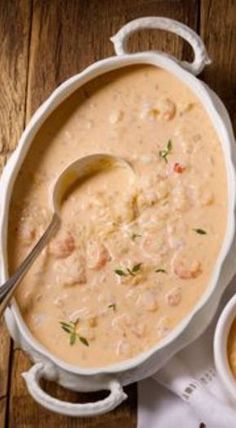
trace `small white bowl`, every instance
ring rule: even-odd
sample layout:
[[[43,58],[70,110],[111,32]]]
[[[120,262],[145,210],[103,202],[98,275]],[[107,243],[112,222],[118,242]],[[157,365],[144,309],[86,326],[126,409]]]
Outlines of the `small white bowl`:
[[[234,295],[227,304],[224,309],[217,323],[214,338],[214,357],[215,361],[216,369],[221,380],[226,389],[234,400],[236,400],[236,379],[233,374],[230,367],[228,358],[227,349],[227,344],[230,331],[233,322],[236,317],[236,295]]]

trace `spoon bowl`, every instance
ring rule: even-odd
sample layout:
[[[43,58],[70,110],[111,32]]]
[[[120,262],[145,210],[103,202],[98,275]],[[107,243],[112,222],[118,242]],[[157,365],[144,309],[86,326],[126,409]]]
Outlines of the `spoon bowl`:
[[[108,154],[94,154],[79,159],[73,162],[66,167],[60,174],[56,179],[50,191],[51,199],[51,206],[52,212],[57,214],[60,218],[60,210],[63,199],[65,195],[68,191],[77,181],[88,178],[90,176],[103,170],[108,169],[115,167],[128,168],[131,174],[131,178],[134,179],[135,175],[132,166],[125,160],[123,158]]]

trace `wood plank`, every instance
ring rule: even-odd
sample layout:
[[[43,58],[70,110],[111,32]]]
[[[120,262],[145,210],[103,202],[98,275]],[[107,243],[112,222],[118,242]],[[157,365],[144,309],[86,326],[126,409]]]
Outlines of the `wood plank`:
[[[30,24],[31,8],[30,1],[26,0],[20,0],[17,2],[6,2],[3,0],[0,3],[0,38],[1,42],[0,59],[0,121],[1,125],[0,130],[0,174],[10,154],[16,146],[24,127],[25,117],[25,107],[26,103],[25,96],[25,92],[27,77],[28,51],[29,44]],[[3,321],[0,324],[0,422],[0,426],[4,427],[6,413],[10,358],[11,353],[10,339]]]
[[[0,400],[5,397],[7,392],[8,374],[8,363],[10,348],[10,341],[8,333],[7,333],[5,324],[3,320],[1,320],[0,325],[0,347],[1,351],[0,356]]]
[[[159,0],[115,0],[71,0],[66,2],[62,0],[52,0],[48,2],[41,0],[34,0],[32,34],[30,49],[30,63],[27,100],[27,121],[37,108],[48,96],[55,87],[65,79],[78,72],[96,60],[112,55],[114,51],[109,39],[124,23],[141,16],[164,15],[180,20],[196,28],[198,17],[198,1],[170,0],[165,1]],[[46,424],[52,428],[62,426],[66,428],[106,428],[115,427],[136,428],[136,388],[134,384],[127,388],[129,399],[112,413],[99,417],[82,419],[78,420],[49,413],[36,404],[27,393],[25,385],[20,374],[32,365],[20,350],[15,350],[11,376],[11,396],[9,414],[9,428],[32,428],[43,428]],[[161,32],[147,32],[143,34],[138,34],[132,38],[130,48],[134,50],[156,48],[163,49],[180,57],[189,57],[189,51],[178,37]],[[88,400],[88,395],[72,393],[48,382],[43,382],[43,387],[52,394],[63,399],[80,402]],[[99,394],[92,394],[93,401],[104,395]]]
[[[7,397],[2,397],[0,400],[0,426],[3,427],[5,426],[6,416],[7,401]]]
[[[235,0],[203,0],[201,7],[201,16],[200,21],[201,27],[200,29],[201,35],[206,44],[209,55],[212,60],[212,64],[206,68],[202,75],[203,78],[217,94],[221,97],[229,111],[234,124],[234,128],[236,133],[236,49],[236,4]]]
[[[25,91],[27,78],[28,62],[29,35],[30,31],[31,4],[30,0],[20,0],[16,2],[6,2],[3,0],[0,3],[0,35],[1,39],[0,62],[1,67],[0,80],[0,117],[1,125],[0,134],[0,145],[1,165],[5,162],[7,155],[13,151],[16,146],[24,126],[25,116]]]

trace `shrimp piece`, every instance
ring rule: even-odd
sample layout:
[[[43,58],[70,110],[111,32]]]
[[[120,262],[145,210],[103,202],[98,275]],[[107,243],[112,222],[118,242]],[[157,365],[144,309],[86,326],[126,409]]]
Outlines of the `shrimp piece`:
[[[158,308],[158,303],[157,299],[155,295],[152,291],[148,290],[144,292],[143,292],[138,299],[137,304],[139,307],[144,309],[149,312],[155,312]]]
[[[147,234],[142,241],[142,248],[145,255],[149,258],[153,258],[154,256],[161,261],[162,258],[167,255],[168,251],[168,247],[166,242],[164,236],[158,236],[158,230],[156,234],[153,229],[153,233]]]
[[[165,298],[168,305],[169,306],[173,307],[174,306],[178,306],[181,300],[182,296],[181,297],[181,292],[180,288],[174,288],[166,294]]]
[[[126,314],[122,314],[114,319],[112,322],[112,327],[123,336],[125,337],[128,331],[129,332],[130,332],[137,337],[140,338],[144,337],[146,332],[146,327],[145,323],[136,321],[135,319]]]
[[[196,261],[194,261],[190,264],[192,265],[187,266],[183,263],[179,264],[175,269],[175,272],[177,276],[182,279],[193,279],[198,277],[201,273],[201,266],[200,262]]]
[[[176,106],[174,102],[168,98],[165,98],[160,100],[152,105],[151,105],[147,103],[144,104],[140,115],[141,119],[145,119],[147,118],[151,120],[162,119],[166,121],[169,121],[174,118],[174,117],[176,113]]]
[[[163,100],[160,103],[160,108],[161,116],[164,120],[168,121],[172,120],[175,115],[176,111],[176,107],[174,102],[168,98]]]
[[[169,223],[167,226],[167,241],[169,245],[170,248],[175,249],[179,249],[179,248],[184,246],[186,241],[187,226],[181,221],[178,221],[174,223]]]
[[[166,336],[171,330],[171,326],[170,319],[166,317],[162,317],[158,323],[157,326],[157,333],[159,338],[162,338]]]
[[[132,331],[133,334],[138,338],[143,338],[145,336],[146,332],[146,325],[144,323],[140,322],[140,323],[135,324],[131,331]]]
[[[80,254],[74,253],[63,262],[61,261],[59,265],[57,267],[57,274],[58,282],[64,283],[62,284],[66,286],[71,286],[79,284],[84,284],[87,282],[85,257]]]
[[[201,263],[197,260],[193,260],[185,255],[180,251],[180,252],[175,255],[172,260],[172,271],[181,279],[187,280],[188,279],[194,279],[198,277],[202,272],[202,268]]]
[[[82,256],[76,260],[76,264],[71,264],[70,269],[68,269],[68,276],[64,282],[65,285],[70,285],[68,286],[79,284],[85,284],[87,281],[85,265],[85,260]]]
[[[87,255],[87,265],[89,269],[100,270],[109,260],[110,262],[111,258],[110,254],[105,246],[101,243],[96,242],[97,241],[92,241],[92,240],[88,242],[86,251]]]
[[[56,259],[57,258],[66,258],[72,254],[72,253],[75,249],[75,240],[73,236],[70,232],[66,232],[68,233],[61,239],[57,239],[51,244],[50,245],[50,253],[54,255]]]

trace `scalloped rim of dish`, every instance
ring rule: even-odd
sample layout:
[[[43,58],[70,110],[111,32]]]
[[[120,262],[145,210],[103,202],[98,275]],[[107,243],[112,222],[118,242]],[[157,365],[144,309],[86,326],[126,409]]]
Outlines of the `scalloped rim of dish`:
[[[7,278],[7,237],[9,204],[15,179],[22,165],[31,143],[41,126],[54,110],[67,99],[70,95],[89,81],[106,73],[124,67],[135,65],[147,64],[163,68],[173,74],[187,85],[198,98],[208,114],[221,142],[222,151],[224,156],[227,179],[228,207],[227,225],[222,246],[218,256],[207,288],[194,308],[166,337],[148,350],[122,362],[96,368],[85,368],[69,364],[55,356],[36,340],[26,325],[14,300],[11,306],[19,331],[28,343],[34,350],[65,371],[75,374],[87,376],[102,374],[113,374],[133,369],[141,365],[156,353],[171,343],[181,335],[209,300],[217,284],[223,263],[229,251],[233,241],[235,230],[234,210],[236,201],[236,182],[235,171],[232,158],[232,149],[231,144],[232,136],[218,112],[207,90],[207,86],[183,68],[176,62],[164,54],[152,52],[143,52],[141,53],[129,54],[118,57],[114,56],[94,63],[80,73],[70,78],[61,84],[35,112],[20,139],[18,146],[5,167],[1,178],[2,194],[1,198],[2,202],[0,213],[0,240],[4,255],[1,265],[1,274],[3,278]]]

